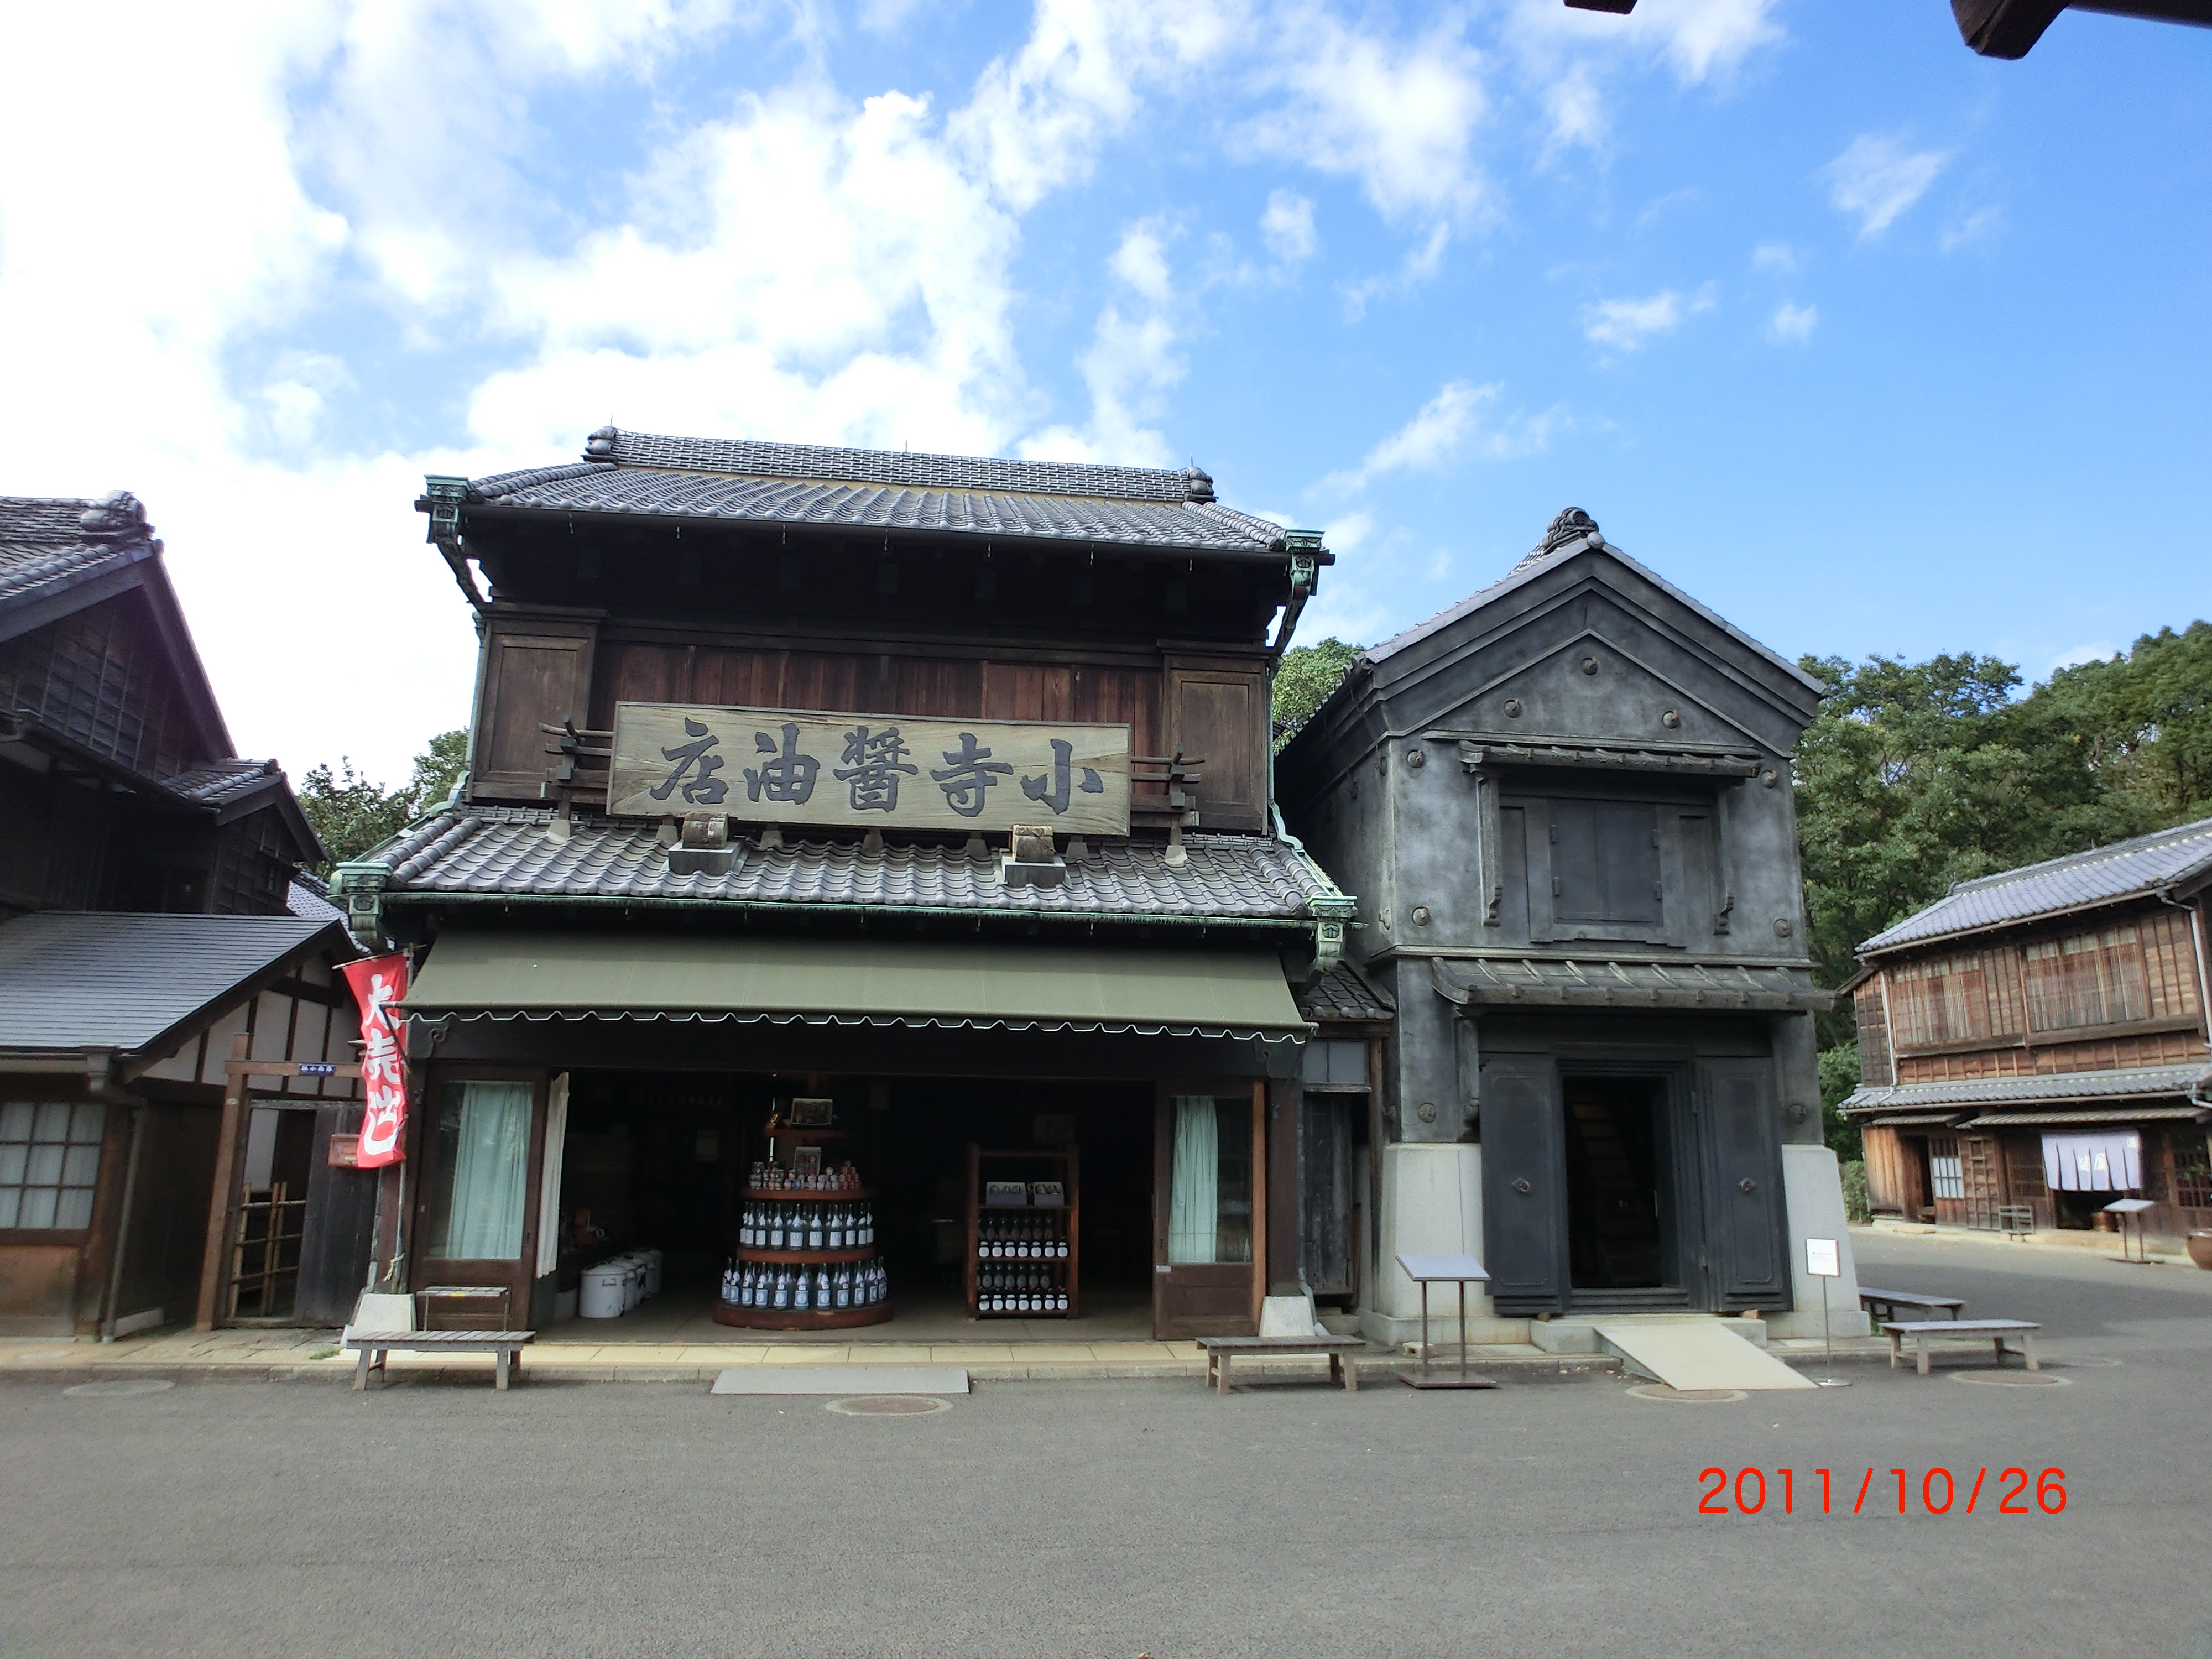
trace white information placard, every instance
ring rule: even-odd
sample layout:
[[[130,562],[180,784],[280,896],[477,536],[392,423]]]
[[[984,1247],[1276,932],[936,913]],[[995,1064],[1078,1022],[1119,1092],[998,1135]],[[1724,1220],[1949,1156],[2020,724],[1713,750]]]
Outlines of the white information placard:
[[[1839,1246],[1838,1240],[1808,1237],[1805,1241],[1808,1275],[1826,1278],[1840,1277]]]

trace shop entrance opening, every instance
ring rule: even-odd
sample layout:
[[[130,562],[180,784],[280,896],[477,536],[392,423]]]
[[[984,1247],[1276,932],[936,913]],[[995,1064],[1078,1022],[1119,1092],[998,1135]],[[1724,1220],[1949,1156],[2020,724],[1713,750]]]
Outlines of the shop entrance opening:
[[[1577,1293],[1660,1289],[1675,1282],[1672,1268],[1672,1197],[1668,1188],[1662,1082],[1654,1078],[1566,1075],[1562,1079],[1571,1286]]]
[[[659,1294],[621,1316],[552,1327],[607,1341],[869,1340],[1097,1341],[1150,1335],[1152,1266],[1153,1091],[1149,1083],[824,1076],[820,1074],[701,1074],[579,1070],[570,1073],[560,1180],[560,1290],[570,1291],[595,1264],[631,1251],[659,1252]],[[854,1165],[856,1196],[825,1195],[831,1215],[866,1209],[872,1249],[887,1279],[890,1319],[859,1328],[763,1331],[715,1322],[726,1273],[747,1267],[739,1235],[762,1205],[748,1193],[771,1158],[769,1121],[790,1118],[793,1100],[828,1103],[829,1124],[806,1131],[823,1171]],[[1074,1182],[1060,1208],[1004,1206],[982,1216],[982,1231],[1022,1242],[985,1277],[993,1286],[1065,1285],[1066,1270],[1030,1261],[1037,1240],[1073,1230],[1080,1293],[1066,1318],[1044,1310],[1038,1298],[980,1316],[969,1298],[969,1261],[981,1198],[971,1182],[970,1148],[1017,1157],[982,1159],[984,1177],[1036,1182],[1040,1200],[1070,1164]],[[793,1145],[774,1147],[776,1164],[790,1169]]]

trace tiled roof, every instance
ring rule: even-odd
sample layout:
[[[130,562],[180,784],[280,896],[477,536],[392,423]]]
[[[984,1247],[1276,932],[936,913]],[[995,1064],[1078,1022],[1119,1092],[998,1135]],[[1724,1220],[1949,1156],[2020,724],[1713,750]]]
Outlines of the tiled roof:
[[[135,501],[126,496],[102,503],[82,499],[0,496],[0,606],[20,603],[40,594],[76,585],[109,568],[125,566],[151,556],[160,548]]]
[[[1065,883],[1053,889],[1002,885],[997,855],[969,856],[959,845],[888,845],[872,852],[860,840],[788,842],[772,850],[740,838],[734,866],[727,874],[673,876],[651,825],[579,817],[564,842],[548,839],[550,809],[471,807],[438,813],[368,857],[390,869],[386,896],[444,894],[566,898],[720,901],[758,904],[918,908],[962,912],[1202,920],[1301,921],[1311,916],[1308,901],[1329,890],[1291,848],[1267,837],[1197,835],[1184,837],[1185,862],[1171,866],[1158,843],[1092,838],[1083,858],[1070,857]]]
[[[301,872],[293,878],[287,892],[287,908],[294,917],[319,922],[347,922],[346,914],[329,901],[327,884],[310,872]]]
[[[1369,660],[1381,663],[1486,606],[1548,570],[1591,550],[1601,551],[1669,595],[1716,628],[1805,685],[1824,695],[1829,689],[1785,658],[1747,635],[1686,592],[1606,541],[1593,525],[1588,532],[1548,549],[1540,548],[1522,558],[1503,578],[1434,616],[1365,650]]]
[[[308,944],[330,924],[293,917],[64,912],[42,912],[0,924],[0,1050],[112,1049],[126,1054],[141,1053],[201,1011],[212,1010],[234,990]]]
[[[163,780],[165,788],[199,805],[220,807],[252,795],[283,774],[277,761],[233,758],[206,763]]]
[[[1647,1008],[1823,1012],[1833,1006],[1835,994],[1812,986],[1808,971],[1799,969],[1619,960],[1494,957],[1438,959],[1431,959],[1431,979],[1439,994],[1455,1004]]]
[[[619,432],[592,460],[484,477],[471,484],[471,503],[556,512],[633,514],[787,525],[963,533],[1256,555],[1280,552],[1283,532],[1274,524],[1217,505],[1203,473],[670,437]]]
[[[1958,1108],[2116,1099],[2186,1097],[2193,1086],[2212,1085],[2212,1066],[2200,1062],[2185,1065],[1983,1079],[1899,1085],[1861,1086],[1838,1109],[1850,1115],[1906,1111],[1947,1106]]]
[[[1312,985],[1296,993],[1299,1009],[1310,1020],[1387,1020],[1393,1018],[1395,1005],[1387,994],[1369,984],[1349,963],[1339,964]]]
[[[2212,819],[2206,819],[2065,857],[1958,884],[1944,898],[1861,944],[1861,954],[1882,952],[1920,942],[2143,895],[2212,870]]]

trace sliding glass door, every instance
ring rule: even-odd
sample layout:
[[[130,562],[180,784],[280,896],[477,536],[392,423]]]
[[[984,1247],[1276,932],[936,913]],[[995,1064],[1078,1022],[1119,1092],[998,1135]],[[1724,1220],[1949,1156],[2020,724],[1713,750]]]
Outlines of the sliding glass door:
[[[1257,1258],[1265,1246],[1263,1085],[1161,1086],[1156,1112],[1154,1330],[1163,1339],[1249,1334],[1256,1329],[1260,1280]]]

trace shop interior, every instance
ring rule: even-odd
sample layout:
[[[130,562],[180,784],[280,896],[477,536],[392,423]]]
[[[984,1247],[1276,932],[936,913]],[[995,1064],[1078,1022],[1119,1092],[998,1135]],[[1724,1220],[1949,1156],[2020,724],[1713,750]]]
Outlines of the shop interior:
[[[1673,1282],[1672,1200],[1668,1193],[1663,1080],[1655,1078],[1570,1075],[1562,1079],[1571,1285],[1577,1292],[1659,1289]]]
[[[1150,1337],[1154,1141],[1153,1090],[1148,1083],[580,1071],[570,1073],[560,1177],[562,1237],[554,1335],[610,1342],[877,1340],[1098,1341]],[[835,1229],[866,1223],[866,1249],[828,1252],[830,1277],[881,1266],[885,1318],[854,1314],[827,1329],[766,1316],[756,1325],[732,1313],[733,1276],[760,1272],[763,1308],[781,1257],[740,1249],[749,1225],[820,1212]],[[1063,1313],[1048,1292],[978,1316],[970,1304],[970,1235],[1021,1239],[1006,1254],[1047,1255],[1071,1229],[1069,1265],[995,1267],[985,1286],[1038,1285],[1076,1294]],[[586,1296],[592,1270],[627,1255],[652,1256],[653,1293],[608,1317],[609,1296]],[[818,1182],[764,1202],[753,1183]],[[996,1182],[998,1206],[982,1207],[981,1188]],[[838,1182],[848,1163],[856,1186]],[[987,1156],[972,1170],[971,1145]]]

